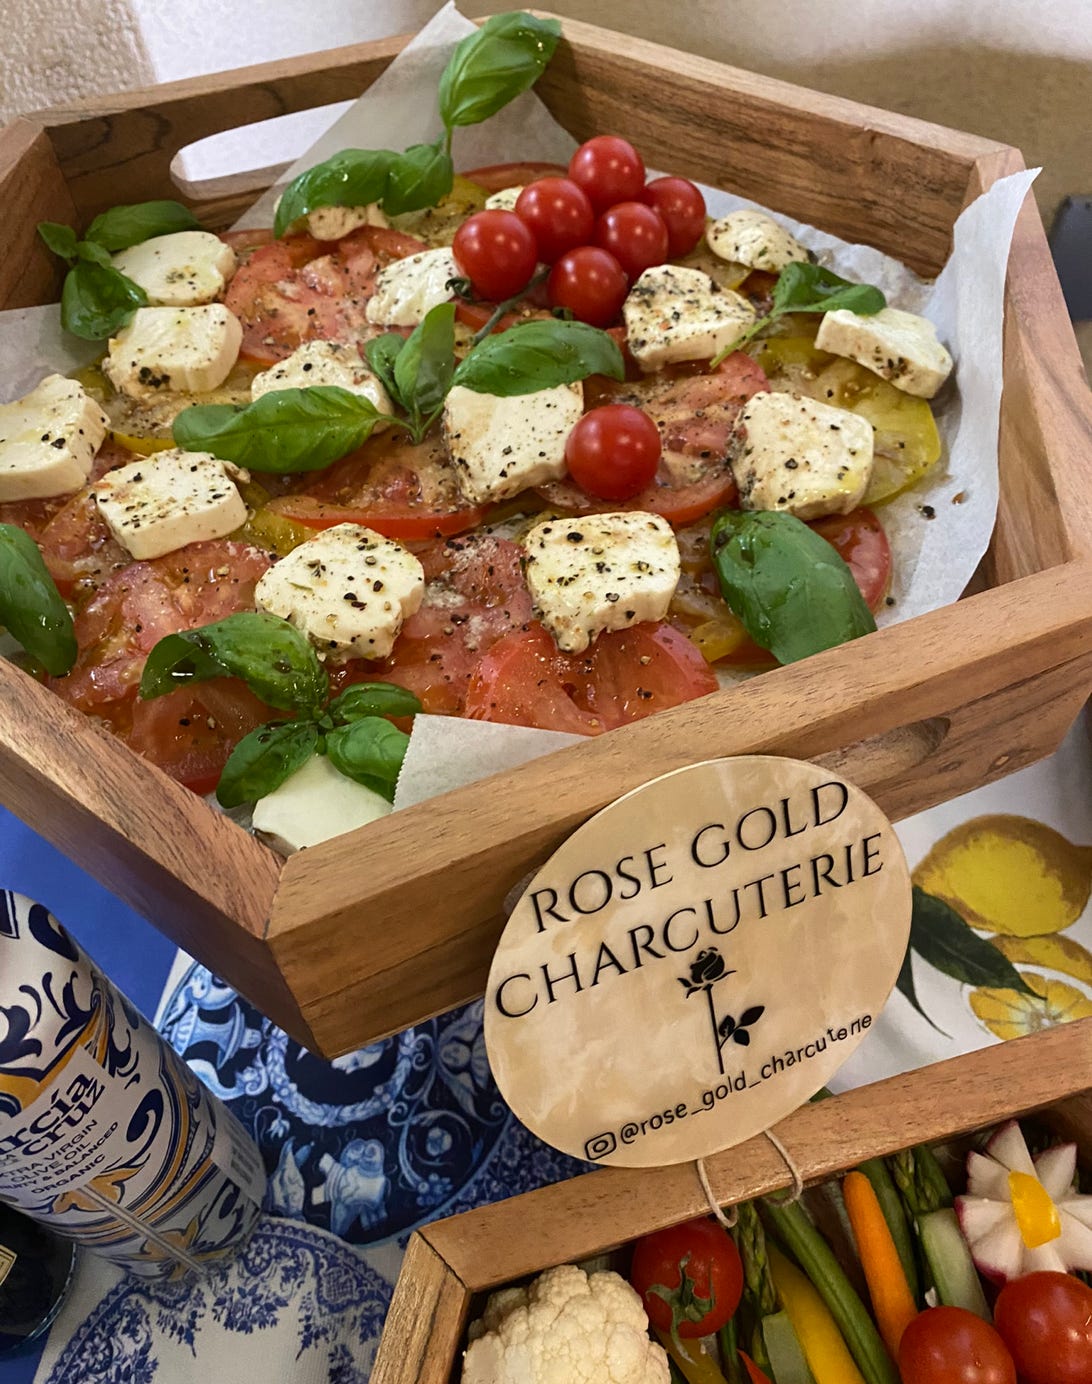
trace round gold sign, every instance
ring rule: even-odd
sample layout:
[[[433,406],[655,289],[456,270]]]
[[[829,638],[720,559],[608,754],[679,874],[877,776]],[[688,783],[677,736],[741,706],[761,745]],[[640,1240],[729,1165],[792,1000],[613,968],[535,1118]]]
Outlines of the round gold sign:
[[[497,1084],[518,1117],[546,1142],[574,1156],[619,1166],[661,1165],[700,1158],[769,1128],[820,1089],[865,1037],[897,979],[909,933],[912,885],[892,824],[863,792],[818,766],[786,758],[747,756],[701,763],[654,780],[615,802],[580,827],[537,873],[511,914],[492,964],[486,997],[485,1038]]]

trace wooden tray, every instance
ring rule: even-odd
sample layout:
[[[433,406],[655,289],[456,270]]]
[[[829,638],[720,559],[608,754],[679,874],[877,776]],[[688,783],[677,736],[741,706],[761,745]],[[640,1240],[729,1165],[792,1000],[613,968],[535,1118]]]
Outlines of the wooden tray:
[[[1033,762],[1055,749],[1092,686],[1092,407],[1037,210],[1029,198],[1013,240],[1006,302],[1005,381],[1000,440],[1002,495],[996,533],[975,595],[957,604],[442,797],[283,861],[7,663],[0,665],[0,799],[314,1051],[331,1057],[481,994],[507,891],[591,813],[646,780],[701,758],[760,751],[823,760],[866,787],[893,818],[912,813]],[[870,242],[928,274],[940,269],[958,211],[998,177],[1023,167],[1019,152],[1002,145],[814,93],[565,19],[563,43],[537,89],[553,113],[578,138],[610,130],[631,137],[651,163],[745,194],[847,238]],[[0,307],[56,299],[59,271],[34,234],[40,218],[80,224],[110,204],[174,195],[169,166],[178,149],[220,130],[357,95],[381,73],[407,40],[394,39],[117,96],[18,122],[0,133]],[[224,228],[243,209],[238,198],[193,203],[207,225]]]
[[[458,1384],[458,1357],[474,1296],[559,1264],[574,1262],[614,1249],[642,1235],[708,1213],[708,1204],[692,1163],[664,1169],[605,1169],[425,1226],[410,1238],[371,1377],[371,1384]],[[1044,1122],[1092,1157],[1092,1089],[1084,1089],[1092,1057],[1092,1018],[856,1089],[835,1099],[805,1105],[777,1126],[777,1133],[809,1184],[850,1169],[868,1157],[888,1155],[911,1144],[953,1138],[1011,1117],[1042,1109]],[[764,1136],[704,1160],[714,1196],[721,1206],[751,1199],[791,1185],[787,1166]]]

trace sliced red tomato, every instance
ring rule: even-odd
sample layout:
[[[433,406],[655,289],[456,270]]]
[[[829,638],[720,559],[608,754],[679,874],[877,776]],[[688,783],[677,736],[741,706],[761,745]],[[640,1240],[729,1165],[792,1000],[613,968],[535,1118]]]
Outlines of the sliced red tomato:
[[[515,186],[524,186],[543,177],[567,177],[567,166],[549,162],[527,161],[485,166],[467,171],[460,175],[491,193]]]
[[[715,509],[736,504],[738,493],[726,456],[729,438],[741,406],[753,395],[769,387],[765,373],[746,354],[738,352],[726,358],[717,371],[710,373],[690,367],[675,368],[638,382],[617,383],[597,380],[589,401],[590,408],[609,401],[634,405],[648,414],[659,427],[664,453],[653,485],[616,508],[654,511],[676,526],[688,525]],[[604,506],[568,480],[546,483],[538,492],[548,506],[569,513],[590,513]]]
[[[271,501],[269,511],[318,530],[347,522],[363,524],[393,539],[422,540],[459,534],[482,522],[488,507],[469,506],[459,490],[456,474],[438,434],[433,433],[420,444],[413,443],[401,429],[390,429],[371,438],[361,449],[340,460],[319,475],[305,477],[296,492]]]
[[[74,622],[80,653],[73,670],[64,677],[51,679],[50,684],[57,693],[76,706],[127,727],[131,717],[126,704],[134,701],[147,654],[163,636],[215,621],[239,610],[253,608],[255,583],[271,564],[267,556],[249,545],[223,540],[190,545],[166,556],[149,561],[132,562],[106,579]]]
[[[341,681],[376,680],[390,681],[416,693],[427,713],[462,714],[468,686],[482,656],[505,635],[526,625],[531,619],[531,601],[522,578],[518,545],[483,534],[436,543],[420,553],[428,584],[422,607],[406,621],[390,658],[379,664],[356,662],[342,670]]]
[[[892,556],[887,538],[881,523],[872,510],[860,506],[848,514],[831,516],[812,522],[811,527],[836,549],[850,568],[868,607],[874,614],[882,606],[890,584],[892,568]]]
[[[268,365],[285,358],[300,345],[311,340],[358,340],[379,331],[366,320],[365,307],[374,290],[376,274],[386,264],[428,248],[423,241],[390,229],[365,227],[336,242],[321,242],[308,235],[290,236],[258,246],[240,265],[226,290],[225,303],[243,324],[242,357]]]
[[[693,644],[669,625],[659,623],[641,624],[629,630],[601,634],[585,654],[571,655],[559,651],[551,635],[536,621],[498,641],[481,660],[471,680],[464,714],[473,718],[592,735],[626,724],[716,690],[717,679]]]
[[[131,707],[131,722],[123,737],[130,748],[194,791],[204,796],[214,790],[232,749],[246,734],[279,715],[257,699],[242,682],[235,679],[218,679],[190,690],[183,689],[150,701],[135,700]]]

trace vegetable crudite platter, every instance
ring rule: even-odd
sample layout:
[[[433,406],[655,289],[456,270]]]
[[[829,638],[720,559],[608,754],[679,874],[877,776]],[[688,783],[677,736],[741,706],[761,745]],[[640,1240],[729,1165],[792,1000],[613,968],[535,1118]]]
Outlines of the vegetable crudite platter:
[[[336,1055],[481,993],[509,894],[581,821],[648,780],[702,760],[759,752],[819,761],[863,787],[896,819],[1023,766],[1054,750],[1086,697],[1092,671],[1090,403],[1064,307],[1017,150],[814,94],[577,23],[517,16],[491,20],[476,43],[446,10],[397,66],[405,38],[196,80],[15,123],[0,136],[0,180],[10,212],[0,236],[0,339],[8,424],[19,436],[2,500],[4,622],[22,652],[0,666],[3,801],[316,1052]],[[361,149],[342,123],[231,232],[248,197],[177,200],[170,163],[181,148],[229,127],[366,93],[378,81],[365,127],[375,144],[387,118],[394,149]],[[458,770],[435,768],[431,750],[448,745]],[[365,823],[326,841],[331,821]]]
[[[1092,1022],[1085,1020],[804,1105],[776,1128],[808,1190],[793,1202],[785,1160],[762,1135],[706,1161],[711,1197],[737,1215],[731,1232],[717,1224],[692,1166],[603,1170],[423,1227],[409,1242],[372,1375],[377,1384],[471,1384],[485,1380],[576,1378],[591,1381],[684,1379],[700,1384],[812,1381],[816,1384],[942,1384],[955,1379],[982,1384],[1076,1384],[1090,1377],[1089,1288],[1081,1271],[1089,1252],[1087,1169],[1092,1140],[1092,1099],[1082,1084],[1092,1050]]]

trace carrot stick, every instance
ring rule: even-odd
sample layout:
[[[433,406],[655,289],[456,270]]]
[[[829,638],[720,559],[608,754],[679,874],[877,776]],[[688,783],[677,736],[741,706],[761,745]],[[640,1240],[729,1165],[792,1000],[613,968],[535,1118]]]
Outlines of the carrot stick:
[[[881,1334],[892,1356],[896,1358],[903,1332],[917,1313],[917,1308],[893,1238],[873,1187],[864,1174],[855,1171],[847,1174],[843,1182],[843,1195],[868,1287],[874,1314]]]

